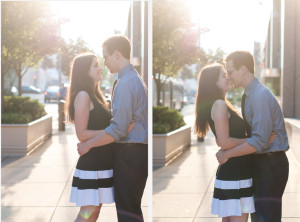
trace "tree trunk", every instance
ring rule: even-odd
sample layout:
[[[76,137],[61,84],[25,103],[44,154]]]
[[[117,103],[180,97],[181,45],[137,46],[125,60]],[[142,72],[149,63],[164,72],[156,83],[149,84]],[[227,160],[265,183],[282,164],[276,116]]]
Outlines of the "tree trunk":
[[[18,78],[18,96],[22,96],[22,76],[23,78],[22,73],[22,65],[18,64],[16,64],[15,68],[14,66],[16,74]]]
[[[5,92],[4,86],[5,86],[4,82],[5,78],[4,79],[5,75],[9,69],[7,65],[6,67],[3,60],[2,62],[1,67],[1,113],[5,112],[4,111],[4,90]]]
[[[19,72],[18,75],[18,96],[22,96],[22,76]]]
[[[161,87],[161,82],[160,78],[156,79],[155,80],[156,86],[157,100],[157,106],[161,106],[162,105],[160,101],[160,97]]]
[[[1,113],[5,112],[4,111],[4,75],[5,75],[2,69],[1,70]]]

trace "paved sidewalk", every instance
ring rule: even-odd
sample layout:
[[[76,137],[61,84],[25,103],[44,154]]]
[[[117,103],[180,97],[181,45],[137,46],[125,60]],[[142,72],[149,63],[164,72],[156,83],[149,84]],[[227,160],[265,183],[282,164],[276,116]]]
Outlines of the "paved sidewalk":
[[[53,136],[40,147],[29,155],[21,157],[13,157],[5,156],[1,158],[2,162],[2,186],[1,188],[2,198],[1,202],[2,222],[21,222],[25,221],[32,222],[59,222],[74,221],[80,208],[69,202],[70,191],[74,169],[76,165],[78,157],[76,145],[77,141],[73,125],[66,125],[66,132],[59,132],[57,128],[58,124],[56,119],[53,123]],[[103,221],[116,222],[117,218],[114,204],[109,204],[102,207],[98,221]],[[142,203],[145,221],[147,221],[148,213],[148,202],[147,198],[148,192],[146,186]]]
[[[218,151],[213,134],[210,131],[203,143],[197,141],[195,135],[192,135],[192,143],[190,149],[184,152],[183,155],[167,166],[154,170],[153,175],[153,222],[216,222],[222,220],[210,214],[210,206],[212,197],[215,174],[218,164],[214,154]],[[288,181],[283,198],[283,222],[300,222],[300,165],[295,159],[290,150],[287,154],[290,164],[290,172]]]

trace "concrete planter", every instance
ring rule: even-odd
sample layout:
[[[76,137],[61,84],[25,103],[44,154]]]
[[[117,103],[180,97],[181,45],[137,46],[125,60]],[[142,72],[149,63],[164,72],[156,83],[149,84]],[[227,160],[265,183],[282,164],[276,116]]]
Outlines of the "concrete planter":
[[[289,118],[285,118],[285,123],[288,137],[289,141],[290,149],[297,161],[300,162],[300,151],[299,147],[300,135],[300,121],[299,119]]]
[[[52,135],[52,115],[47,115],[28,124],[1,124],[1,141],[2,155],[26,155],[26,154],[39,146]]]
[[[156,166],[162,166],[167,165],[183,153],[183,151],[187,149],[190,145],[191,141],[191,128],[190,124],[180,128],[176,130],[166,134],[153,134],[153,165]]]

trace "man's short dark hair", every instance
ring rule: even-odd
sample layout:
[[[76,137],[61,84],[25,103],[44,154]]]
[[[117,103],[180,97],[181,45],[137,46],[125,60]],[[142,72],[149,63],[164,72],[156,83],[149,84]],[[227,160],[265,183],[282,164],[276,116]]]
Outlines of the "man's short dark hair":
[[[123,56],[125,58],[130,60],[131,46],[129,39],[126,36],[122,35],[117,35],[112,37],[111,37],[104,41],[103,45],[102,46],[106,48],[107,51],[111,56],[115,50],[119,51]]]
[[[254,60],[253,56],[250,52],[246,51],[234,51],[227,56],[224,61],[227,62],[230,60],[234,61],[233,62],[233,66],[237,69],[241,69],[239,68],[243,65],[247,68],[250,73],[254,74],[255,69],[254,64]]]

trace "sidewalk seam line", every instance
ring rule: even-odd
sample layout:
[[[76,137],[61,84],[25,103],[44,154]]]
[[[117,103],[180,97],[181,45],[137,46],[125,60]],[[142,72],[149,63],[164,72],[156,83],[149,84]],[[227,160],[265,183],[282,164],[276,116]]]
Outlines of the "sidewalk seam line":
[[[201,201],[194,217],[193,216],[192,222],[194,222],[196,218],[202,204],[204,200],[205,196],[208,192],[210,185],[213,179],[214,178],[216,177],[212,176],[212,178],[211,178],[206,190],[204,195]]]
[[[55,207],[50,219],[50,222],[51,222],[58,206],[61,199],[63,195],[64,191],[65,191],[68,184],[68,182],[70,178],[73,174],[72,175],[73,170],[76,165],[77,162],[75,162],[74,167],[73,167],[69,176],[67,180],[63,190]]]

